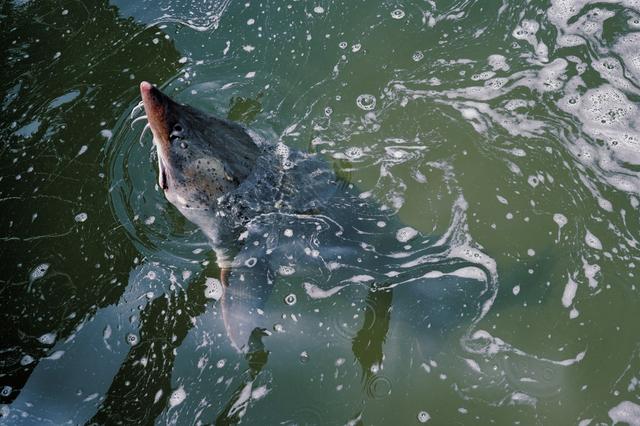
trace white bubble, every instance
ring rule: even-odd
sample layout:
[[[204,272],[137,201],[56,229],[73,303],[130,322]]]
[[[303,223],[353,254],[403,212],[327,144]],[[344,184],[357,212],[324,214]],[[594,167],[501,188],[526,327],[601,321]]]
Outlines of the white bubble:
[[[375,108],[376,104],[376,98],[374,95],[368,94],[362,94],[357,97],[356,102],[357,106],[361,109],[367,111],[373,110]]]
[[[424,54],[420,51],[417,51],[413,53],[412,58],[415,62],[419,62],[420,61],[424,58]]]
[[[287,237],[292,237],[293,235],[293,230],[291,229],[287,229],[282,233]]]
[[[553,215],[553,219],[560,229],[565,226],[568,222],[568,219],[563,214],[557,213]]]
[[[391,17],[394,19],[400,19],[404,18],[405,14],[405,12],[401,9],[396,9],[391,12]]]
[[[294,305],[297,301],[297,298],[295,294],[291,293],[284,298],[285,303],[290,306]]]
[[[39,337],[38,340],[41,343],[46,345],[50,345],[54,344],[57,336],[55,333],[46,333]]]
[[[126,337],[126,341],[129,345],[134,346],[138,344],[139,340],[139,339],[137,335],[133,333],[129,333]]]
[[[25,355],[21,358],[20,363],[23,367],[24,366],[28,365],[34,362],[34,358],[32,356],[28,355]]]
[[[322,6],[315,6],[314,9],[313,9],[315,13],[320,14],[324,13],[325,10],[324,9]]]
[[[425,423],[429,421],[431,417],[430,416],[426,411],[420,411],[417,416],[419,422],[421,423]]]
[[[357,147],[349,147],[345,152],[345,153],[349,158],[353,159],[357,159],[363,156],[363,151],[361,148]]]
[[[50,267],[50,264],[46,263],[42,263],[34,268],[31,272],[30,275],[30,281],[34,281],[43,277],[47,272]]]
[[[74,220],[77,222],[84,222],[86,221],[88,217],[87,213],[81,212],[74,217]]]

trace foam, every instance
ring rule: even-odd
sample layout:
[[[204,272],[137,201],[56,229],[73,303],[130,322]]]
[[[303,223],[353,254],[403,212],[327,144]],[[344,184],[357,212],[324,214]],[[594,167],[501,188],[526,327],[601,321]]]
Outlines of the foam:
[[[577,284],[570,276],[564,288],[564,291],[562,297],[562,303],[564,307],[568,308],[573,304],[573,300],[576,294],[577,290]]]
[[[181,404],[186,399],[187,395],[185,391],[183,386],[180,386],[180,387],[173,391],[169,398],[168,402],[170,407],[172,408],[176,406]]]
[[[630,401],[622,401],[617,405],[609,410],[608,414],[614,424],[619,423],[625,423],[631,426],[640,426],[640,405]]]

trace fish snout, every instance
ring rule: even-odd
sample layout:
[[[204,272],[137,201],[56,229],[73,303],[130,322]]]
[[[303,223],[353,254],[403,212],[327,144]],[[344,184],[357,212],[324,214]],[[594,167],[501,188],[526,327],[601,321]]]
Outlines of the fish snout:
[[[147,81],[140,82],[140,91],[145,111],[149,124],[154,135],[154,139],[158,139],[162,140],[164,136],[168,135],[168,129],[166,117],[168,102],[168,98],[162,92]]]

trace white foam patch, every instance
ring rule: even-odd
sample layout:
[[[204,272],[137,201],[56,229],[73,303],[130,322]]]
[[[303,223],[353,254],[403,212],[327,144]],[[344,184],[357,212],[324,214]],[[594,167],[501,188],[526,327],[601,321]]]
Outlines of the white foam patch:
[[[586,355],[586,350],[578,353],[575,357],[558,361],[533,355],[519,349],[509,344],[498,337],[493,337],[488,331],[480,329],[467,338],[470,343],[466,347],[470,352],[486,356],[494,356],[500,353],[511,353],[539,361],[561,366],[571,366],[583,360]]]
[[[593,139],[604,141],[604,144],[589,141],[579,138],[566,145],[576,159],[593,170],[613,187],[626,192],[637,192],[640,188],[640,173],[625,165],[640,166],[640,116],[638,107],[632,102],[627,97],[622,91],[610,84],[605,84],[600,87],[588,90],[581,96],[577,90],[567,90],[565,96],[558,101],[558,105],[562,110],[575,116],[581,122],[583,131]],[[600,206],[605,210],[609,207],[606,201]],[[577,81],[576,86],[581,82]]]
[[[221,299],[224,293],[224,289],[222,284],[219,280],[215,278],[207,277],[205,283],[205,288],[204,293],[205,297],[209,299],[213,299],[217,301]]]
[[[403,242],[407,242],[417,236],[418,232],[418,231],[410,227],[403,227],[396,232],[396,239],[400,242],[405,243]]]
[[[597,250],[602,250],[603,248],[601,241],[593,234],[588,230],[587,229],[585,236],[585,243],[590,247]]]
[[[561,299],[563,306],[567,308],[571,306],[577,291],[577,284],[570,276],[567,282]]]
[[[315,299],[322,299],[330,297],[337,293],[347,285],[331,287],[333,288],[326,290],[321,289],[316,285],[311,283],[305,282],[303,285],[306,293],[310,298]]]
[[[598,281],[595,276],[600,272],[601,268],[598,264],[590,264],[583,258],[582,258],[584,274],[588,281],[589,288],[596,288],[598,285]]]
[[[373,277],[369,275],[355,275],[344,281],[347,281],[355,283],[363,283],[370,282],[374,280],[374,277]]]
[[[170,407],[174,407],[181,404],[186,399],[187,395],[182,385],[179,388],[173,391],[169,398],[169,403]]]
[[[631,426],[640,426],[640,405],[630,401],[623,401],[617,405],[609,410],[608,414],[614,424],[621,423],[627,424]]]

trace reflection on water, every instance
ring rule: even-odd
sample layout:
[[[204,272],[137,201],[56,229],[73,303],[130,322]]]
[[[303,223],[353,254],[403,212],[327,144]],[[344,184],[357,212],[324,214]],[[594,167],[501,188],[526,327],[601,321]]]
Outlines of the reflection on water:
[[[325,424],[507,423],[538,424],[640,422],[638,392],[640,362],[637,333],[638,163],[640,80],[640,7],[635,1],[554,1],[515,5],[500,1],[317,3],[187,2],[170,0],[160,4],[145,2],[4,2],[1,7],[3,57],[0,197],[2,328],[0,353],[0,414],[11,424],[110,423]],[[263,139],[318,154],[338,178],[338,195],[320,211],[304,215],[270,214],[253,223],[230,278],[229,293],[219,301],[220,272],[204,236],[166,201],[157,187],[156,161],[142,123],[134,123],[130,113],[139,100],[137,86],[141,79],[157,82],[175,99],[249,125]],[[312,198],[326,195],[318,187],[311,191],[303,176],[291,186]]]

